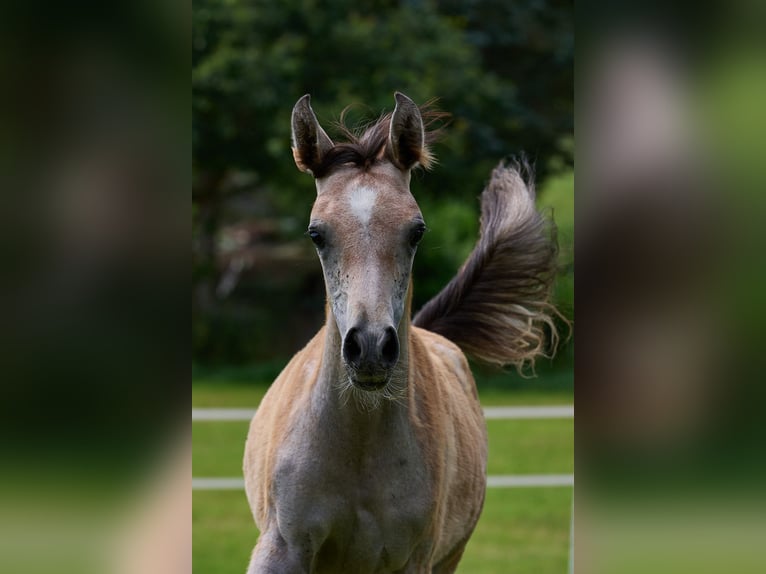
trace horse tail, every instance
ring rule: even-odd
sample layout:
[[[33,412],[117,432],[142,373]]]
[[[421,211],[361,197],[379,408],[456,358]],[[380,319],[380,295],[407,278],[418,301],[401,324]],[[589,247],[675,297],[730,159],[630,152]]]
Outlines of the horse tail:
[[[456,275],[436,296],[426,303],[413,319],[414,325],[439,334],[454,342],[468,355],[482,362],[501,366],[514,365],[520,370],[526,365],[533,366],[536,356],[551,356],[557,346],[558,336],[552,316],[559,314],[550,301],[552,285],[556,272],[557,246],[555,225],[536,210],[534,202],[535,193],[530,166],[524,162],[511,165],[499,164],[493,171],[489,182],[481,196],[480,237],[474,249]]]

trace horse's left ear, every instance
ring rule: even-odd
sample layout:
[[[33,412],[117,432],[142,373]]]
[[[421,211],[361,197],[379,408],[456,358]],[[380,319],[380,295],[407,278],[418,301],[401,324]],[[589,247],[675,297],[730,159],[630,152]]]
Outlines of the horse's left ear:
[[[295,162],[300,171],[311,173],[313,176],[324,155],[335,145],[320,125],[310,105],[310,94],[305,94],[294,106],[291,119],[292,137],[292,149]]]
[[[391,157],[396,165],[403,170],[409,170],[419,164],[428,169],[431,162],[431,157],[425,145],[425,131],[423,121],[418,107],[409,97],[399,92],[395,93],[396,106],[391,118],[389,136],[388,147]]]

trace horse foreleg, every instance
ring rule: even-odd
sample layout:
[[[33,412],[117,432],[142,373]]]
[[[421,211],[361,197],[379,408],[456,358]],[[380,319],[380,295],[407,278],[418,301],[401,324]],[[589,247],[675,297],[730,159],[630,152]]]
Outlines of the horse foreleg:
[[[288,544],[275,527],[261,534],[253,552],[247,574],[309,574],[309,567],[300,552],[290,548]]]
[[[452,574],[456,571],[468,541],[468,536],[466,539],[456,546],[449,554],[433,567],[431,574]]]

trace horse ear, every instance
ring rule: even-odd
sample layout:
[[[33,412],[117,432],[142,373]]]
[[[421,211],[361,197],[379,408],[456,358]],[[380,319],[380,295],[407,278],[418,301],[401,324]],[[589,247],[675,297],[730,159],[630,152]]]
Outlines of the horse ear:
[[[310,95],[306,94],[298,100],[293,109],[291,118],[292,134],[292,148],[294,159],[298,169],[313,175],[327,151],[335,145],[319,124],[317,119],[310,105]]]
[[[395,93],[396,106],[391,118],[388,145],[391,157],[400,169],[408,170],[419,164],[426,168],[430,165],[431,157],[425,145],[425,135],[423,121],[418,107],[409,97],[399,92]]]

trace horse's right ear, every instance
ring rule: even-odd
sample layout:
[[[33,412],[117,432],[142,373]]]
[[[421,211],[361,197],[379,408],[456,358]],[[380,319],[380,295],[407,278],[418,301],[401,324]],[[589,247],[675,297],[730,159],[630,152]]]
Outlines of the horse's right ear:
[[[395,164],[402,170],[410,170],[418,164],[427,169],[431,165],[433,158],[425,144],[425,129],[419,108],[410,98],[399,92],[395,92],[396,107],[391,117],[388,141],[388,151]]]
[[[326,152],[334,146],[333,142],[319,124],[317,119],[310,105],[310,95],[306,94],[298,100],[293,109],[291,121],[292,129],[292,149],[295,162],[298,168],[313,175]]]

